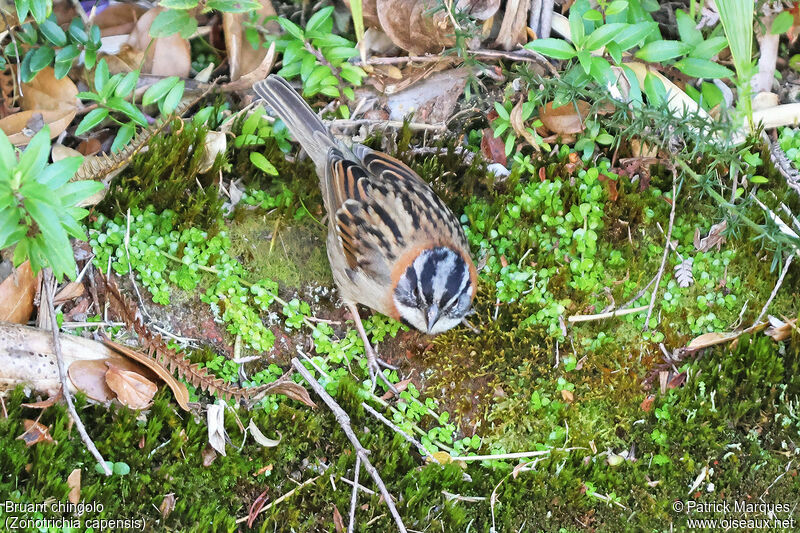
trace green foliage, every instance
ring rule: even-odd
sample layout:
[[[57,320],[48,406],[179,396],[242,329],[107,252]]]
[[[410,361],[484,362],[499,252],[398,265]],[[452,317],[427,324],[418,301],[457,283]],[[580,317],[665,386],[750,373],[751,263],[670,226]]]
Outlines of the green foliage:
[[[615,76],[609,62],[604,56],[610,57],[614,64],[627,71],[629,80],[637,79],[622,63],[622,54],[637,47],[635,58],[654,63],[674,62],[674,66],[688,76],[703,78],[727,78],[734,74],[729,69],[710,60],[728,44],[724,37],[712,35],[706,40],[700,31],[696,30],[690,17],[680,10],[676,12],[681,41],[665,40],[660,37],[657,24],[647,12],[645,3],[638,0],[618,0],[610,3],[602,2],[597,9],[591,8],[588,1],[580,0],[571,6],[569,16],[571,42],[554,38],[538,39],[528,43],[526,47],[549,57],[562,60],[572,60],[572,65],[564,76],[574,85],[584,86],[592,82],[603,88],[610,83],[615,83]],[[662,84],[652,76],[651,83]],[[557,98],[557,103],[563,103],[566,98]],[[657,97],[651,104],[658,106],[659,101]]]
[[[166,37],[178,33],[185,39],[190,38],[197,29],[198,23],[191,11],[200,6],[202,13],[217,11],[225,13],[249,13],[258,10],[262,5],[256,0],[208,0],[201,3],[200,0],[162,0],[158,3],[166,9],[157,15],[150,28],[151,37]]]
[[[138,70],[111,76],[105,59],[101,59],[94,71],[94,91],[84,91],[77,94],[80,99],[96,102],[97,107],[85,115],[76,128],[76,135],[81,135],[97,127],[109,119],[120,126],[111,148],[112,152],[120,151],[133,137],[137,126],[148,127],[148,122],[144,114],[133,102],[133,96],[140,73]],[[184,82],[174,76],[163,79],[147,89],[142,98],[142,106],[157,103],[162,114],[168,115],[176,108],[183,94]]]
[[[283,67],[276,73],[287,79],[295,78],[299,75],[303,84],[303,94],[309,97],[318,94],[323,94],[332,98],[338,98],[343,95],[351,100],[355,96],[351,86],[360,86],[366,74],[361,68],[346,62],[349,58],[357,56],[359,53],[353,42],[343,37],[332,34],[333,26],[333,7],[326,7],[311,15],[304,29],[285,17],[278,17],[277,21],[286,32],[282,37],[267,36],[268,41],[275,43],[276,49],[283,54]]]
[[[787,127],[780,129],[779,143],[781,148],[784,152],[789,160],[794,164],[795,168],[800,168],[800,130]]]
[[[92,25],[87,28],[79,17],[75,17],[66,32],[57,24],[55,14],[52,13],[52,0],[14,0],[19,21],[25,21],[29,13],[33,16],[34,21],[23,23],[18,31],[13,30],[16,38],[7,44],[4,51],[6,57],[21,57],[20,68],[20,77],[23,82],[30,82],[43,68],[53,65],[56,79],[61,79],[68,74],[76,58],[84,51],[84,64],[90,69],[94,67],[97,51],[100,47],[101,32],[99,27]]]
[[[80,202],[103,188],[102,184],[90,180],[69,182],[83,162],[83,157],[66,158],[52,164],[48,163],[50,150],[49,127],[45,126],[33,138],[17,160],[16,150],[2,131],[0,131],[0,250],[16,245],[13,259],[16,266],[29,259],[34,273],[45,267],[51,267],[56,278],[60,280],[66,275],[71,278],[78,274],[69,238],[86,239],[85,232],[78,222],[88,214],[87,210],[75,206]]]

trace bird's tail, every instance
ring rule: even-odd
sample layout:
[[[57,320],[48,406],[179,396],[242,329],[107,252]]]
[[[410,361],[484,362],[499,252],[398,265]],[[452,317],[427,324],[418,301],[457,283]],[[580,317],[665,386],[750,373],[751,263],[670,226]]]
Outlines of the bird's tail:
[[[320,119],[298,93],[281,76],[271,75],[265,79],[256,83],[253,87],[257,95],[269,104],[273,111],[284,123],[297,141],[314,161],[318,169],[324,169],[329,149],[338,145]]]

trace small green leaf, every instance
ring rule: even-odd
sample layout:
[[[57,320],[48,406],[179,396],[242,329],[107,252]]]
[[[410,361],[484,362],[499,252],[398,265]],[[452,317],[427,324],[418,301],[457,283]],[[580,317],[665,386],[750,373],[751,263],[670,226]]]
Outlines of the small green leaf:
[[[179,33],[185,40],[193,35],[197,28],[197,20],[184,10],[177,10],[171,9],[163,11],[157,15],[150,28],[150,35],[157,38],[162,37],[167,37]]]
[[[74,17],[69,27],[69,33],[77,42],[81,44],[85,44],[88,40],[88,35],[85,30],[82,20],[78,17]]]
[[[573,10],[571,8],[569,15],[570,38],[577,48],[582,48],[583,41],[585,37],[585,29],[584,22],[577,9]]]
[[[328,6],[314,13],[308,20],[306,27],[306,32],[315,32],[321,29],[326,22],[330,20],[334,9],[333,6]]]
[[[510,117],[509,113],[499,102],[495,102],[494,107],[500,118],[501,118],[506,121],[510,121]]]
[[[277,20],[278,24],[289,34],[296,39],[300,40],[304,40],[304,33],[302,29],[297,25],[291,21],[280,16]]]
[[[770,33],[774,35],[779,35],[787,32],[794,25],[794,16],[790,11],[784,10],[775,17],[771,26]]]
[[[573,45],[564,40],[552,38],[538,39],[525,45],[525,48],[535,51],[545,56],[557,59],[565,60],[574,58],[577,53]]]
[[[726,37],[721,36],[713,37],[703,41],[693,48],[689,55],[691,57],[709,60],[725,48],[728,45]]]
[[[123,98],[132,92],[136,87],[140,72],[137,70],[128,73],[124,76],[117,86],[114,92],[115,96]]]
[[[18,21],[24,21],[27,17],[30,10],[30,0],[15,0],[15,6],[17,13],[17,17]]]
[[[27,181],[34,181],[36,177],[44,170],[49,156],[50,148],[50,131],[49,126],[45,125],[40,131],[35,134],[19,158],[19,162],[16,166],[16,170],[20,172],[23,177],[23,183]]]
[[[16,150],[5,134],[3,130],[0,129],[0,173],[9,176],[12,170],[17,165]]]
[[[131,103],[121,98],[113,97],[108,99],[106,105],[111,109],[122,113],[141,126],[147,126],[147,119],[138,107]]]
[[[168,9],[181,10],[187,10],[195,8],[199,4],[199,0],[160,0],[159,5],[164,8]]]
[[[92,129],[102,122],[109,114],[109,110],[106,108],[96,108],[88,113],[77,126],[75,134],[80,135]]]
[[[620,48],[621,50],[625,51],[639,44],[658,28],[658,24],[654,22],[641,22],[634,24],[630,24],[618,34],[614,41]]]
[[[98,192],[104,188],[103,183],[90,180],[80,180],[67,183],[59,189],[60,200],[63,206],[68,207],[73,207],[81,201],[90,196]]]
[[[51,47],[43,46],[41,48],[35,49],[31,57],[30,64],[30,69],[32,73],[37,73],[52,63],[55,56],[54,50]]]
[[[683,10],[678,9],[675,14],[680,40],[690,45],[695,46],[699,44],[703,41],[703,36],[700,30],[696,28],[696,22],[687,14]]]
[[[279,174],[278,170],[270,163],[264,155],[258,152],[251,152],[249,157],[252,164],[265,173],[272,176],[278,176]]]
[[[172,77],[165,78],[157,82],[146,90],[142,98],[142,105],[147,106],[162,99],[180,80],[175,76],[170,76]]]
[[[170,114],[176,109],[182,98],[184,90],[184,81],[179,81],[167,94],[163,101],[162,107],[161,109],[163,114]]]
[[[30,0],[29,4],[31,13],[33,17],[37,24],[41,25],[45,20],[48,14],[48,9],[52,9],[52,2],[48,2],[47,0]]]
[[[645,61],[652,62],[663,62],[686,54],[691,51],[691,46],[683,42],[671,40],[660,40],[658,41],[652,41],[648,43],[635,53],[636,57]]]
[[[606,16],[614,15],[620,13],[625,10],[628,6],[628,2],[625,0],[615,0],[606,8],[605,12]]]
[[[319,65],[314,69],[305,81],[305,85],[306,84],[312,87],[320,84],[323,78],[331,74],[330,68],[325,65]]]
[[[652,107],[660,107],[666,100],[666,90],[661,80],[656,76],[650,72],[648,72],[644,81],[644,90]]]
[[[226,13],[247,13],[261,8],[261,3],[251,0],[209,0],[206,4],[206,8]]]
[[[609,23],[611,24],[606,24],[594,31],[585,39],[583,48],[592,51],[597,50],[605,45],[612,40],[624,29],[628,27],[628,24],[624,23]]]
[[[95,69],[94,82],[95,90],[99,93],[101,93],[108,82],[110,78],[109,70],[107,63],[105,59],[101,59],[98,63]]]
[[[734,73],[726,67],[705,59],[691,57],[687,57],[677,62],[674,66],[679,70],[685,74],[692,77],[709,79],[722,78],[728,78],[733,77]]]
[[[750,177],[750,181],[753,183],[761,184],[768,183],[768,179],[766,177],[758,175],[755,175]]]
[[[67,37],[65,32],[54,22],[48,19],[43,21],[40,25],[39,28],[43,35],[49,42],[58,47],[64,47],[67,43]]]
[[[596,22],[603,22],[603,16],[598,10],[594,9],[589,9],[584,13],[583,18],[589,21]]]
[[[121,462],[115,462],[113,466],[113,473],[122,476],[126,475],[130,473],[130,467],[127,463]]]
[[[68,157],[47,165],[45,169],[36,176],[36,180],[41,184],[55,190],[66,184],[69,179],[75,174],[82,163],[84,158],[80,155],[75,157]]]

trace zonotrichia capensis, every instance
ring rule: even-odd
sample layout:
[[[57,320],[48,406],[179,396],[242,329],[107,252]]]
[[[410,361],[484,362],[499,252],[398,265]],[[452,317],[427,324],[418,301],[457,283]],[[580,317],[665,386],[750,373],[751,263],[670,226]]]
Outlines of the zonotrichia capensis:
[[[429,334],[441,333],[459,324],[470,309],[476,290],[476,271],[465,235],[455,215],[417,174],[399,160],[356,143],[348,147],[337,141],[300,95],[281,77],[272,75],[254,85],[255,92],[266,101],[315,163],[328,216],[327,251],[333,275],[364,343],[373,383],[377,374],[394,390],[380,371],[379,363],[388,366],[378,359],[366,335],[355,304],[362,304]]]

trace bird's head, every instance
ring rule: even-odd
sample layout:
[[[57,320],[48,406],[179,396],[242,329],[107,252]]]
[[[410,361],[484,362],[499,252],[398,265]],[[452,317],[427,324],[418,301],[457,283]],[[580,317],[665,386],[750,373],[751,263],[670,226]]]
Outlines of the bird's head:
[[[448,330],[459,324],[470,310],[475,288],[470,266],[462,256],[449,247],[441,246],[422,251],[407,268],[400,278],[394,289],[393,300],[401,319],[426,334],[437,334]]]

